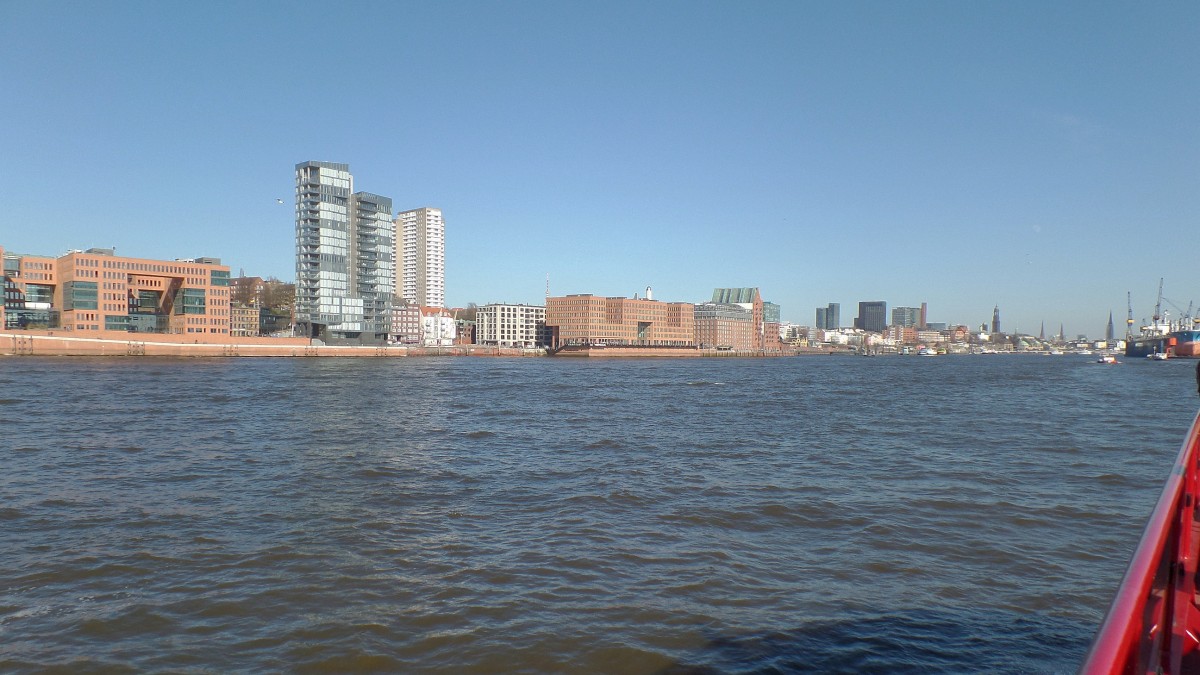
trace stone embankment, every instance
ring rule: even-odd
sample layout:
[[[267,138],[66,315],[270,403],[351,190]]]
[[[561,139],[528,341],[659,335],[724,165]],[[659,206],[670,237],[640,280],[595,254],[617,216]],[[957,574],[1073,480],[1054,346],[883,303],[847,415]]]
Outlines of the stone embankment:
[[[125,334],[126,338],[64,336],[55,331],[0,332],[0,356],[102,356],[125,357],[155,356],[170,357],[398,357],[421,356],[544,356],[543,350],[467,345],[436,347],[315,345],[302,338],[229,338],[225,341],[204,343],[178,335]]]
[[[305,338],[279,338],[241,337],[205,342],[182,335],[164,334],[132,334],[114,331],[99,331],[88,335],[64,334],[60,331],[0,331],[0,356],[222,357],[399,357],[422,356],[545,356],[545,350],[473,345],[426,347],[388,345],[368,346],[336,345],[313,345]],[[559,350],[554,356],[594,358],[629,357],[641,358],[700,357],[773,357],[809,354],[828,354],[834,351],[827,348],[799,348],[776,352],[742,352],[678,347],[674,348],[607,347]]]

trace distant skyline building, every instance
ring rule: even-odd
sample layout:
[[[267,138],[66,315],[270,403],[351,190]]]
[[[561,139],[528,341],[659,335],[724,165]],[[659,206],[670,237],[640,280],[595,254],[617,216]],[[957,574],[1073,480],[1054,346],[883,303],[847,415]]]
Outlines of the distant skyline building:
[[[858,316],[855,320],[854,327],[868,332],[882,332],[886,329],[887,321],[887,310],[885,301],[859,301]]]
[[[423,207],[399,213],[395,219],[397,243],[397,260],[399,267],[396,277],[396,296],[408,302],[424,307],[445,307],[445,229],[442,211],[437,208]]]
[[[892,310],[891,325],[895,326],[917,328],[922,326],[922,309],[911,307],[897,307]]]
[[[1105,334],[1105,338],[1106,342],[1111,343],[1114,341],[1115,334],[1114,329],[1113,315],[1110,309],[1108,321]]]
[[[822,330],[836,330],[840,328],[840,303],[830,303],[824,308],[817,308],[817,314],[816,318],[817,324],[815,327]]]
[[[1000,334],[1000,317],[998,308],[997,304],[994,309],[991,327],[991,332],[994,334]]]

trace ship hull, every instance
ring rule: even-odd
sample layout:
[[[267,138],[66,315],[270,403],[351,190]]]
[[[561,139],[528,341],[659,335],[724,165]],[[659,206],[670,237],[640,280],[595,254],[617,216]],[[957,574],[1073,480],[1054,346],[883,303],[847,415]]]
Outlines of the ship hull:
[[[1200,420],[1199,414],[1193,422],[1116,595],[1079,672],[1085,675],[1113,675],[1133,673],[1160,673],[1171,675],[1200,672],[1200,642],[1196,637],[1200,632],[1200,601],[1197,594],[1197,563],[1200,558],[1200,516],[1196,508],[1200,497]]]

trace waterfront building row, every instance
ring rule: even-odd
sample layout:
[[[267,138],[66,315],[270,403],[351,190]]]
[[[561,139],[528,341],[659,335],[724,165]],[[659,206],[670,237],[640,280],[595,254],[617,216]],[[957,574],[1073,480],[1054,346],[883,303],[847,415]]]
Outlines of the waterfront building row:
[[[725,351],[781,352],[783,348],[779,327],[778,306],[764,302],[758,288],[726,288],[715,290],[711,302],[698,304],[652,300],[648,289],[647,298],[601,297],[590,294],[582,294],[547,298],[546,314],[547,336],[552,350],[621,347],[674,349],[681,348],[698,348]]]

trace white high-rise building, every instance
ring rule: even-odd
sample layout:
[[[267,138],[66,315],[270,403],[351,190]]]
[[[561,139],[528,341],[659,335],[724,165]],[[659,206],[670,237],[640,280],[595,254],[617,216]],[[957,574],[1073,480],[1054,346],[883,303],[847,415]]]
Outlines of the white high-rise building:
[[[420,306],[445,307],[445,229],[441,209],[425,207],[399,213],[395,218],[397,271],[395,293],[397,298]]]

